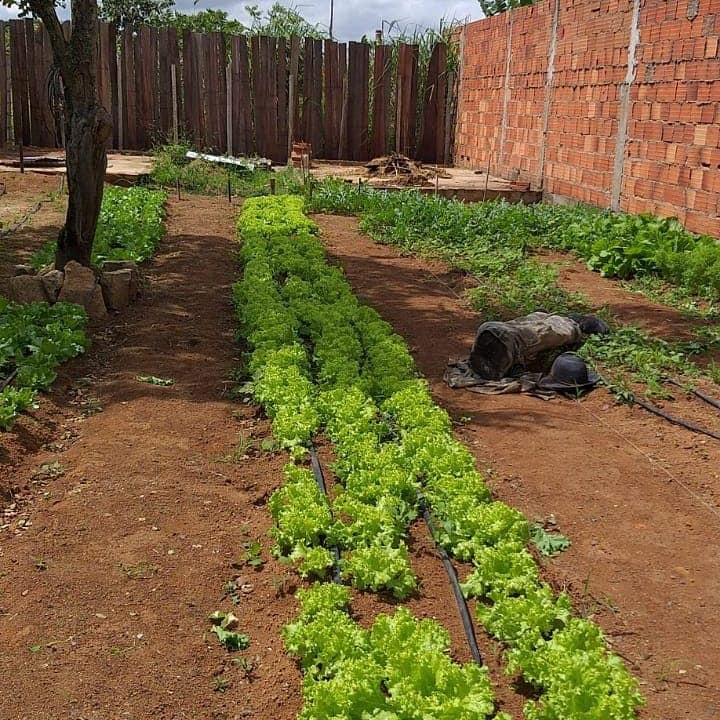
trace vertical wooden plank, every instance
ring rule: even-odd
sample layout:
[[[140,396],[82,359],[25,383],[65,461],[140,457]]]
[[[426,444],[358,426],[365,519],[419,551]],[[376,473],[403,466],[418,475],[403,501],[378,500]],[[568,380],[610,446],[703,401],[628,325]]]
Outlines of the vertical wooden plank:
[[[133,27],[126,27],[123,32],[122,46],[123,50],[123,68],[122,77],[124,101],[123,105],[124,125],[124,143],[125,149],[138,150],[136,89]]]
[[[206,112],[207,104],[206,61],[206,54],[207,49],[204,35],[199,33],[193,33],[193,43],[195,70],[196,95],[197,99],[196,106],[194,111],[197,130],[197,137],[196,144],[199,150],[207,149],[209,145],[208,140],[208,126]]]
[[[112,25],[108,24],[107,43],[105,50],[109,76],[109,97],[110,105],[108,109],[111,115],[113,123],[113,134],[110,143],[112,148],[119,148],[119,131],[120,119],[119,115],[118,60],[117,35],[116,28]],[[46,35],[46,42],[50,42]]]
[[[417,148],[416,157],[425,162],[438,163],[442,157],[442,151],[444,140],[445,77],[446,46],[438,42],[433,49],[428,66],[425,90],[421,138]],[[437,146],[440,138],[440,147]]]
[[[30,145],[30,138],[28,92],[26,70],[25,41],[24,20],[10,20],[10,52],[13,118],[13,141],[17,143],[21,142],[25,145]]]
[[[220,99],[219,70],[220,62],[216,37],[217,33],[209,33],[206,41],[208,50],[207,57],[206,75],[208,90],[208,99],[207,110],[211,117],[209,120],[210,134],[210,146],[214,152],[222,152],[221,136]]]
[[[8,102],[7,71],[8,67],[7,50],[5,39],[6,25],[3,21],[0,21],[0,148],[5,147],[8,136]]]
[[[340,160],[349,158],[348,147],[347,118],[348,112],[348,48],[345,43],[341,43],[338,49],[339,77],[338,81],[339,87],[339,100],[340,110],[338,151],[337,156]]]
[[[159,29],[158,36],[158,65],[159,81],[158,108],[158,127],[163,136],[168,137],[171,125],[172,103],[171,92],[172,92],[171,69],[172,63],[169,56],[169,28],[165,27]]]
[[[289,75],[295,78],[295,94],[292,105],[289,109],[289,113],[293,116],[294,140],[300,137],[300,105],[298,101],[300,84],[300,49],[301,45],[299,36],[291,36],[290,41],[290,56]]]
[[[194,129],[193,109],[195,105],[194,89],[193,78],[195,73],[194,68],[194,59],[192,33],[188,30],[183,31],[182,50],[182,81],[183,117],[186,131],[190,138],[194,139],[195,127]]]
[[[232,111],[234,127],[233,132],[233,155],[250,155],[253,150],[252,127],[252,119],[250,93],[249,59],[247,41],[244,36],[233,36],[231,40],[231,56],[232,98],[233,106]]]
[[[146,75],[143,58],[143,28],[137,28],[132,37],[132,44],[134,65],[135,71],[134,78],[135,102],[137,122],[136,127],[136,141],[137,145],[135,149],[145,149],[147,145],[147,141],[148,119],[146,115],[145,95]]]
[[[252,94],[254,111],[257,152],[262,156],[268,156],[267,100],[267,83],[264,50],[266,45],[260,36],[253,36],[251,40]]]
[[[278,98],[279,100],[278,83],[277,40],[273,37],[267,37],[266,42],[267,72],[268,106],[268,112],[267,119],[270,136],[270,140],[269,157],[275,162],[279,162],[282,152],[279,148],[278,123]]]
[[[102,22],[99,27],[99,42],[98,63],[99,67],[98,78],[98,96],[101,104],[111,115],[113,111],[113,79],[117,74],[113,75],[111,59],[115,51],[114,40],[110,24]],[[108,138],[108,146],[113,147],[113,138]]]
[[[313,115],[311,109],[313,90],[312,86],[315,76],[313,68],[314,60],[314,46],[312,38],[305,38],[302,57],[301,79],[302,85],[302,114],[301,123],[299,127],[302,141],[312,143],[312,127]]]
[[[38,68],[36,63],[35,54],[34,20],[27,18],[24,21],[26,61],[26,72],[28,88],[28,100],[29,114],[28,118],[30,134],[30,143],[35,146],[41,145],[40,132],[40,114],[39,91],[37,81]]]
[[[388,148],[388,128],[391,80],[391,62],[392,54],[391,47],[383,44],[376,44],[374,51],[373,80],[373,111],[371,155],[377,157],[385,155]]]
[[[417,80],[418,47],[414,45],[401,44],[399,48],[397,85],[398,91],[397,126],[396,131],[398,136],[396,145],[402,153],[409,156],[413,155],[416,142]]]
[[[356,160],[367,160],[369,153],[369,135],[368,131],[369,121],[369,48],[368,43],[349,42],[348,69],[348,94],[347,105],[348,151],[349,159]]]
[[[313,129],[312,143],[314,156],[323,157],[324,153],[323,132],[323,46],[322,40],[313,39],[313,65],[312,102],[311,109],[313,117],[312,125]]]
[[[448,83],[447,62],[447,45],[440,44],[438,67],[438,73],[436,85],[435,100],[436,113],[437,117],[436,121],[435,146],[436,163],[444,163],[445,159],[444,155],[446,128],[447,96]]]
[[[334,109],[334,92],[335,88],[334,79],[334,74],[337,70],[337,45],[331,40],[325,40],[323,50],[323,95],[324,99],[323,110],[323,131],[325,144],[323,158],[332,159],[337,149],[337,140],[335,136],[335,130],[333,113]]]
[[[217,82],[217,117],[218,139],[218,148],[221,152],[226,153],[228,144],[227,129],[227,55],[225,37],[222,33],[214,33],[217,59],[215,70],[215,75]]]
[[[287,73],[288,57],[288,50],[285,38],[278,38],[277,43],[277,72],[276,76],[277,98],[277,162],[286,163],[288,159],[287,147],[288,125],[288,77]]]
[[[49,37],[46,32],[41,22],[35,29],[35,47],[36,81],[39,93],[39,102],[40,144],[45,147],[55,147],[55,126],[49,102],[47,87],[48,77],[52,63]]]
[[[159,69],[158,65],[159,43],[159,32],[158,28],[150,28],[150,54],[152,65],[149,88],[150,92],[150,105],[152,109],[152,128],[151,141],[155,144],[160,138],[159,87]]]
[[[175,65],[176,69],[177,93],[176,103],[177,101],[178,123],[181,120],[183,111],[182,101],[181,82],[180,78],[181,64],[179,42],[176,28],[168,28],[168,57],[170,65]],[[170,124],[172,128],[172,118],[173,108],[171,95],[170,116]]]

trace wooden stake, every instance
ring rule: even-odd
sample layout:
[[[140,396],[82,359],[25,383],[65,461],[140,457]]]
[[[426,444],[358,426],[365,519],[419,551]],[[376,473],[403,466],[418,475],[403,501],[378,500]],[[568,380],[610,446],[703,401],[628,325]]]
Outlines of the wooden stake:
[[[24,153],[23,144],[19,142],[19,154],[20,170],[21,174],[24,174],[25,169],[24,164]]]
[[[276,180],[273,176],[273,178],[270,178],[270,191],[271,195],[275,195],[276,193]]]
[[[179,177],[177,178],[176,179],[176,185],[177,197],[178,201],[181,200],[180,183]]]

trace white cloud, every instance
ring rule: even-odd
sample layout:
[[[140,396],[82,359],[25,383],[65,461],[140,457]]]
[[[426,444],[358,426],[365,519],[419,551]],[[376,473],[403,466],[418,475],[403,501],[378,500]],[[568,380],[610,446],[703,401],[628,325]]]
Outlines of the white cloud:
[[[398,0],[394,3],[383,0],[335,0],[334,36],[341,40],[358,40],[365,35],[373,37],[376,29],[387,28],[389,23],[397,21],[397,26],[411,34],[415,28],[437,27],[441,18],[463,20],[467,18],[476,19],[482,15],[477,0],[460,0],[448,3],[440,0]],[[244,8],[245,4],[257,4],[262,9],[267,9],[273,4],[273,0],[238,1],[228,0],[199,0],[196,5],[190,0],[179,0],[175,7],[184,12],[191,12],[210,8],[226,10],[232,17],[242,20],[248,19]],[[302,15],[312,22],[328,27],[330,0],[298,0],[297,4]],[[0,6],[0,19],[17,16],[13,10]]]

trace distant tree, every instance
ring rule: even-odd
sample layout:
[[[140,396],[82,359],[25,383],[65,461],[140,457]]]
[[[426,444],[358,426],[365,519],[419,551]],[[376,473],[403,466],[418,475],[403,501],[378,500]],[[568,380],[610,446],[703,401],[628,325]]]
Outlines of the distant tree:
[[[537,0],[478,0],[485,16],[490,16],[498,14],[517,7],[531,5]]]
[[[271,8],[263,13],[257,5],[246,5],[245,10],[251,17],[250,33],[260,35],[267,35],[275,37],[288,37],[292,35],[322,39],[328,38],[330,34],[319,24],[313,24],[302,17],[297,6],[285,6],[276,1]]]
[[[86,266],[90,265],[93,244],[102,200],[104,179],[107,164],[106,143],[112,131],[112,120],[107,110],[100,105],[97,95],[98,25],[98,0],[73,0],[71,4],[71,31],[67,39],[57,14],[55,0],[0,0],[0,5],[19,8],[21,16],[31,15],[41,20],[47,32],[51,45],[54,65],[62,80],[66,147],[66,165],[69,198],[65,224],[59,233],[56,252],[56,266],[61,270],[69,260],[75,260]]]
[[[160,24],[174,5],[174,0],[100,0],[99,13],[100,19],[108,22],[121,30],[128,26],[144,24],[153,25]]]
[[[168,25],[173,26],[180,32],[187,30],[200,33],[217,32],[228,34],[244,34],[248,32],[248,28],[244,24],[237,20],[229,18],[228,13],[221,10],[207,9],[200,12],[187,14],[175,11],[167,14],[152,23],[159,26]]]

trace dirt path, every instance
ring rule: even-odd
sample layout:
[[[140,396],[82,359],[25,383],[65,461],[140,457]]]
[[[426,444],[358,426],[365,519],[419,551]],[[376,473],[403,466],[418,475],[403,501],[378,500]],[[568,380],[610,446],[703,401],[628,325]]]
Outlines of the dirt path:
[[[198,198],[170,204],[168,235],[150,269],[148,295],[99,336],[88,358],[74,367],[75,381],[54,400],[64,411],[55,420],[55,444],[28,455],[15,468],[5,468],[21,485],[41,466],[57,462],[65,473],[57,479],[32,481],[36,499],[21,509],[29,526],[20,530],[16,518],[0,536],[0,714],[3,720],[239,718],[294,718],[300,705],[298,671],[281,650],[281,626],[294,614],[294,603],[286,594],[286,571],[270,559],[260,571],[230,567],[242,554],[241,540],[261,538],[267,559],[269,515],[261,506],[281,479],[282,458],[249,450],[253,458],[237,463],[218,462],[236,448],[241,437],[263,437],[268,430],[254,409],[226,399],[234,349],[230,287],[233,277],[232,243],[235,211],[222,201]],[[256,664],[251,682],[209,632],[208,614],[217,609],[234,610],[252,644],[244,654]],[[226,580],[241,575],[246,588],[236,608],[222,595]],[[136,381],[138,374],[175,379],[173,387],[157,387]],[[75,403],[79,391],[85,394],[84,413]],[[217,677],[232,683],[222,693]]]
[[[612,644],[639,678],[649,702],[644,717],[705,720],[720,718],[720,552],[720,445],[673,427],[631,408],[614,406],[605,391],[597,391],[580,404],[559,400],[548,403],[523,396],[486,397],[449,389],[441,380],[447,358],[467,354],[479,320],[440,276],[447,268],[404,256],[359,234],[355,219],[318,216],[328,250],[343,266],[358,295],[378,310],[410,344],[418,366],[431,385],[434,396],[460,422],[459,435],[475,453],[483,467],[491,466],[490,480],[498,496],[533,517],[555,516],[561,528],[574,541],[571,549],[547,565],[548,576],[572,592],[578,609],[596,619],[605,629]]]

